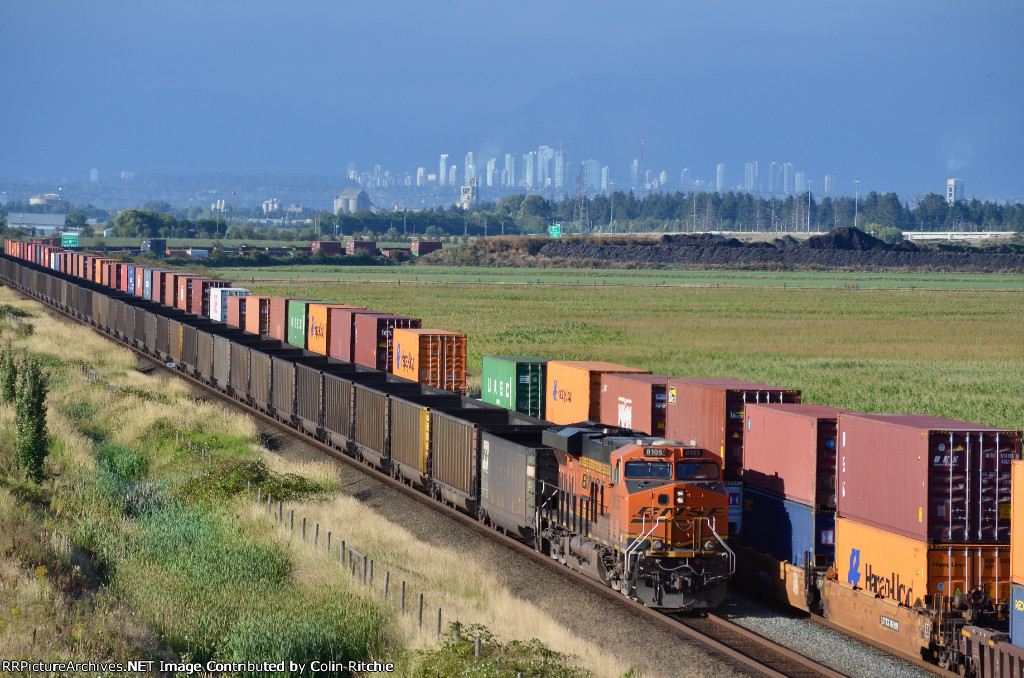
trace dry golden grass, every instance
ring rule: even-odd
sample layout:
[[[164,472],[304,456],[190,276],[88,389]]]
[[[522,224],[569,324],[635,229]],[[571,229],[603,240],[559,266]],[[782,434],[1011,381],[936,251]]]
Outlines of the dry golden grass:
[[[340,538],[375,561],[375,573],[372,591],[361,591],[363,595],[382,597],[385,572],[390,571],[391,583],[389,598],[397,610],[402,580],[407,583],[407,612],[396,616],[398,633],[407,647],[422,648],[435,643],[437,609],[441,607],[443,630],[452,621],[484,624],[501,640],[538,638],[550,648],[578,657],[581,664],[598,676],[611,678],[623,675],[629,668],[613,654],[570,632],[532,604],[516,597],[494,579],[493,567],[464,552],[445,549],[424,543],[402,527],[386,520],[350,496],[336,496],[325,502],[300,502],[286,506],[282,526],[278,527],[268,516],[265,508],[246,502],[239,514],[256,525],[263,525],[291,548],[298,578],[329,581],[350,578],[337,559]],[[309,464],[295,464],[270,456],[267,464],[282,472],[303,472],[310,469]],[[418,628],[416,609],[419,593],[425,594],[423,629]],[[321,526],[319,549],[312,546],[314,527],[318,522]],[[303,543],[299,526],[302,517],[307,518],[307,540]],[[328,555],[324,547],[328,528],[332,531],[332,553]],[[289,510],[295,510],[296,526],[294,534],[288,528]]]

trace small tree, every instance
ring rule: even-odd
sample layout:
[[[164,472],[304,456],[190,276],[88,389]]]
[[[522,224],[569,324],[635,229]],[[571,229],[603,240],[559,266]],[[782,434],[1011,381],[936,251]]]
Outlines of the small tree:
[[[15,457],[17,465],[25,471],[27,477],[37,483],[44,479],[43,464],[49,450],[45,400],[48,389],[47,379],[38,360],[27,356],[20,368],[16,406],[17,447]]]
[[[9,403],[14,402],[17,394],[17,366],[15,362],[10,342],[0,355],[0,400],[5,403]]]

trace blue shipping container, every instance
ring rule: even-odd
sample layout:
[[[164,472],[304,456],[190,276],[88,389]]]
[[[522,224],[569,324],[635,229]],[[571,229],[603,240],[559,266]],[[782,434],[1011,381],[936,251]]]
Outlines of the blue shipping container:
[[[143,297],[146,299],[152,299],[152,289],[153,273],[153,269],[146,269],[144,272],[144,284]]]
[[[804,566],[805,552],[812,553],[816,565],[829,565],[835,560],[835,510],[821,509],[816,510],[811,506],[765,492],[747,485],[743,490],[742,544],[753,550],[800,567]]]
[[[127,291],[131,294],[135,294],[135,289],[136,267],[133,265],[127,265]]]
[[[1010,640],[1013,645],[1024,648],[1024,585],[1011,583],[1010,620]]]

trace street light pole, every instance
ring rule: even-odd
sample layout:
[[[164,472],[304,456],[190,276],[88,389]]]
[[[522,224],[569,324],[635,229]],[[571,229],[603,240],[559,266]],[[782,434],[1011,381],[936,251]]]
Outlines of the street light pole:
[[[810,185],[812,184],[812,180],[808,179],[807,182],[808,201],[807,220],[807,232],[810,233],[811,211],[811,190]]]
[[[855,222],[854,227],[857,228],[858,224],[858,219],[859,197],[859,186],[860,180],[853,180],[856,185],[855,202]]]

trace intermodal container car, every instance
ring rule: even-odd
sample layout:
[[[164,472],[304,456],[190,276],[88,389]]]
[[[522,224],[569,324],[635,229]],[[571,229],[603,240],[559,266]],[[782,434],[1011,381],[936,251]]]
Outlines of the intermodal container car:
[[[672,377],[668,384],[668,402],[666,414],[666,438],[686,443],[692,443],[715,452],[724,458],[726,479],[738,479],[742,465],[742,446],[745,420],[744,413],[747,403],[799,403],[801,391],[731,379],[683,379]]]
[[[601,377],[600,414],[599,422],[606,424],[624,427],[656,437],[665,438],[668,375],[628,374],[605,373]]]
[[[486,521],[526,540],[533,540],[536,512],[556,490],[546,490],[558,487],[558,464],[553,449],[542,444],[540,432],[500,433],[487,431],[482,434],[480,485],[480,509]]]
[[[227,299],[232,296],[251,296],[251,291],[241,288],[221,287],[219,288],[215,287],[210,289],[210,304],[209,315],[212,319],[227,323],[228,321],[228,310]]]
[[[533,356],[483,356],[481,398],[484,402],[542,419],[545,413],[545,401],[546,367],[549,359]]]
[[[852,518],[919,539],[948,543],[1009,543],[1011,486],[1010,472],[1012,461],[1021,457],[1021,432],[1007,430],[925,415],[844,414],[839,415],[839,441],[837,491],[837,512],[841,517]]]
[[[644,370],[608,362],[592,361],[548,361],[546,379],[545,417],[555,424],[570,424],[588,421],[600,421],[601,375],[611,373],[649,374]]]
[[[845,410],[814,404],[753,404],[745,407],[746,424],[743,436],[743,481],[749,487],[757,487],[803,503],[825,508],[835,508],[836,482],[837,425],[838,417]]]

